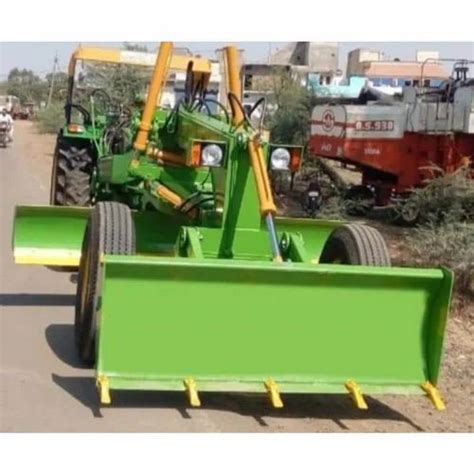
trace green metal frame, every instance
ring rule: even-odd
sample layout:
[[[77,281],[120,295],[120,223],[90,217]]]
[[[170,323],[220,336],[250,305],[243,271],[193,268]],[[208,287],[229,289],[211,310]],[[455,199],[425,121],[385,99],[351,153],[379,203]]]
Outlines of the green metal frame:
[[[452,280],[448,270],[431,270],[286,263],[279,267],[270,262],[210,260],[197,253],[191,259],[106,256],[101,315],[101,329],[97,370],[99,376],[106,376],[112,389],[142,389],[183,390],[183,381],[191,376],[200,390],[249,391],[265,392],[264,381],[275,378],[282,392],[346,393],[346,380],[355,379],[365,393],[423,393],[421,385],[428,380],[436,385]],[[144,310],[136,308],[132,315],[122,308],[134,309],[136,300]]]

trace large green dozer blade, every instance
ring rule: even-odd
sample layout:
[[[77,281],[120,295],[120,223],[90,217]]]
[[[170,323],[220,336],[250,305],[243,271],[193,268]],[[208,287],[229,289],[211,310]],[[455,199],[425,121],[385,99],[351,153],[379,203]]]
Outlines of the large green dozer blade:
[[[452,283],[451,273],[443,269],[434,270],[326,265],[161,258],[106,255],[98,350],[98,378],[111,389],[145,389],[184,390],[184,381],[192,379],[198,390],[265,392],[265,381],[274,380],[282,392],[338,393],[347,391],[345,384],[353,379],[365,393],[423,393],[420,385],[428,381],[436,385],[440,364],[443,338]]]

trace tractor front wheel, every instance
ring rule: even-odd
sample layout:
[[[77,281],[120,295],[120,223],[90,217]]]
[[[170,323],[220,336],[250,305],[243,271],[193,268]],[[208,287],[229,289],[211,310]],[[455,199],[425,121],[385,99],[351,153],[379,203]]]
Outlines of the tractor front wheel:
[[[96,349],[96,335],[98,323],[98,303],[101,292],[102,278],[102,270],[101,255],[105,254],[126,255],[131,255],[135,253],[135,229],[130,210],[127,206],[116,202],[100,202],[93,209],[89,218],[83,242],[78,278],[75,313],[75,340],[80,359],[86,365],[91,366],[95,363]]]
[[[391,261],[387,246],[381,234],[375,229],[366,225],[356,224],[347,224],[335,229],[328,239],[323,249],[320,259],[320,263],[332,263],[352,265],[383,266],[391,266]]]

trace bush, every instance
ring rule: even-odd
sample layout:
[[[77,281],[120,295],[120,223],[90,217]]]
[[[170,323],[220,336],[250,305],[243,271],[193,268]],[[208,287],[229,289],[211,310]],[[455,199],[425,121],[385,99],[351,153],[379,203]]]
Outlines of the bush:
[[[466,297],[474,300],[474,224],[466,222],[445,222],[441,224],[429,222],[415,229],[408,239],[408,243],[418,263],[422,266],[445,266],[451,269],[455,275],[455,289],[457,297],[462,299]]]
[[[412,203],[420,210],[420,218],[422,222],[435,223],[458,222],[466,220],[470,221],[474,220],[474,181],[471,176],[472,172],[472,168],[467,165],[452,173],[444,173],[441,169],[434,167],[429,168],[432,172],[438,176],[428,182],[424,188],[414,190],[407,202]]]
[[[38,129],[39,129],[40,133],[51,133],[56,134],[63,125],[65,120],[64,115],[64,104],[57,102],[52,102],[48,108],[43,109],[38,112],[36,117]]]
[[[346,206],[344,201],[342,197],[338,195],[332,195],[324,202],[322,207],[319,211],[316,217],[319,219],[340,220],[346,220],[348,217],[346,213]]]
[[[474,300],[474,222],[474,182],[471,176],[471,169],[466,166],[453,173],[443,174],[441,170],[435,168],[434,172],[439,176],[429,181],[425,188],[414,191],[409,200],[416,203],[420,211],[420,224],[408,238],[408,244],[411,248],[420,266],[445,266],[451,269],[455,275],[455,294],[459,302],[468,298]]]

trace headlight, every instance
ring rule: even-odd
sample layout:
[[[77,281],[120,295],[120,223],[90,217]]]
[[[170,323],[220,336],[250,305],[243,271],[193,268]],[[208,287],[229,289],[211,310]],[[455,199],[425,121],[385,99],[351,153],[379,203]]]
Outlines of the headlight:
[[[82,133],[85,131],[85,127],[81,125],[75,124],[71,124],[69,125],[68,126],[68,131],[71,133]]]
[[[217,167],[221,165],[223,157],[223,153],[222,148],[215,144],[211,144],[203,147],[202,151],[201,160],[201,165],[209,167]]]
[[[290,153],[287,149],[283,148],[276,148],[272,153],[270,158],[271,164],[271,168],[277,170],[288,170],[289,168],[291,158]]]

